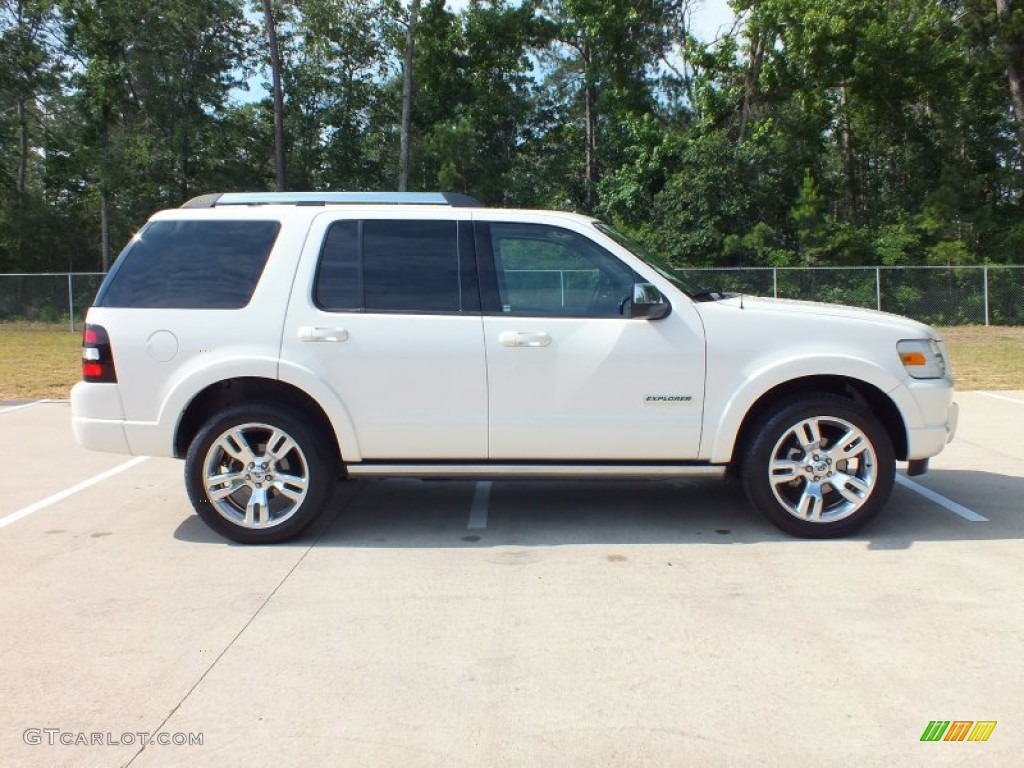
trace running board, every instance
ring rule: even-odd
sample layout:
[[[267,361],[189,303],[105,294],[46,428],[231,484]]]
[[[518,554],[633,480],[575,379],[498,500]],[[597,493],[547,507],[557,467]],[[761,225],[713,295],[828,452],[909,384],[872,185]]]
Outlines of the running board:
[[[564,479],[662,479],[688,477],[722,477],[726,470],[726,466],[705,464],[677,465],[659,464],[511,464],[491,463],[469,464],[417,463],[352,463],[345,466],[349,476],[479,478],[510,478],[533,479],[553,478]]]

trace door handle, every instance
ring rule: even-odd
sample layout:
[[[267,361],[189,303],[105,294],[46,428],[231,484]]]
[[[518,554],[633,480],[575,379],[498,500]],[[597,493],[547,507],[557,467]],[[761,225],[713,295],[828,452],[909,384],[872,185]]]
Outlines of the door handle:
[[[298,337],[301,341],[312,342],[345,342],[348,338],[348,333],[346,329],[342,328],[326,328],[307,326],[303,326],[298,329]]]
[[[550,345],[551,341],[551,337],[545,332],[520,332],[508,331],[500,334],[499,341],[502,345],[509,347],[546,347]]]

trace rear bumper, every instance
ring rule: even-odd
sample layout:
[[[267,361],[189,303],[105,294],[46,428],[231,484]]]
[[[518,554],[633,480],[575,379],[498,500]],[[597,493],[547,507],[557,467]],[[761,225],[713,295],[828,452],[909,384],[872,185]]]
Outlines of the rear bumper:
[[[92,450],[115,453],[132,454],[125,432],[123,409],[117,384],[79,382],[71,390],[72,429],[76,440],[82,447]]]

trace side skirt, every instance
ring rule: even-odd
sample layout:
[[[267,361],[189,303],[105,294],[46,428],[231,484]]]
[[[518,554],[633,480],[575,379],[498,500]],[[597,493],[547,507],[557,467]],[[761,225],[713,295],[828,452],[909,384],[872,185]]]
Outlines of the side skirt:
[[[424,477],[492,479],[533,478],[586,479],[661,479],[691,477],[723,477],[726,471],[726,466],[702,463],[692,464],[589,464],[513,463],[371,462],[350,463],[346,467],[349,476]]]

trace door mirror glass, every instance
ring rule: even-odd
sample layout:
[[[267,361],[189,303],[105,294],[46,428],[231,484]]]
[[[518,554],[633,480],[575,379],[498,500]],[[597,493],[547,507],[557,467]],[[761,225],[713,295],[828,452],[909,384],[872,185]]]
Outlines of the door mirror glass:
[[[671,310],[671,305],[660,291],[654,285],[647,283],[634,283],[629,315],[633,318],[644,318],[650,320],[660,319],[668,315]]]

